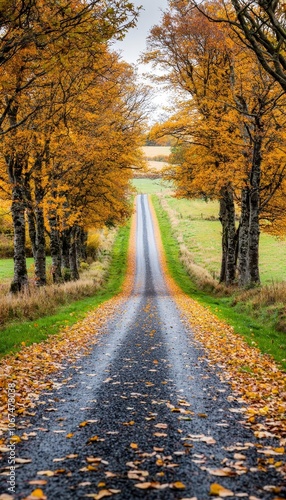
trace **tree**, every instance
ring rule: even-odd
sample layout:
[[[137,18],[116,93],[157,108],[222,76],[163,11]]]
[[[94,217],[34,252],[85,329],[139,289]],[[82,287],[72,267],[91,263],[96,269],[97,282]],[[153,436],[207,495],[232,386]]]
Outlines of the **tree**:
[[[214,8],[211,14],[208,9],[204,9],[204,2],[197,2],[193,0],[190,2],[211,20],[217,22],[223,22],[229,24],[242,41],[250,48],[254,51],[259,62],[263,68],[273,79],[277,81],[284,91],[286,91],[286,40],[285,5],[284,1],[278,0],[234,0],[217,2],[219,14],[214,16]],[[223,13],[221,7],[225,8]]]
[[[239,281],[242,286],[251,286],[259,284],[259,247],[260,219],[281,187],[285,174],[285,153],[280,150],[284,148],[285,137],[281,129],[284,119],[283,109],[285,105],[284,96],[276,82],[257,64],[251,52],[243,50],[237,40],[233,39],[223,25],[218,28],[196,9],[190,9],[188,2],[170,2],[172,9],[164,15],[161,26],[154,27],[151,33],[147,59],[161,64],[169,72],[162,77],[173,86],[190,94],[192,98],[179,106],[177,115],[166,124],[157,128],[157,133],[170,133],[179,138],[184,147],[178,168],[172,169],[170,174],[177,183],[179,195],[189,196],[202,195],[220,199],[220,218],[222,225],[222,254],[221,281],[231,284],[236,280],[236,267],[238,258]],[[241,215],[238,231],[235,226],[235,202],[239,204]],[[281,151],[280,163],[274,164],[275,146]],[[211,12],[215,4],[208,4]]]
[[[79,95],[83,95],[91,84],[96,73],[103,79],[108,63],[103,59],[107,53],[107,44],[113,38],[122,37],[128,27],[133,26],[137,15],[132,3],[122,0],[110,2],[108,6],[100,0],[91,2],[56,0],[48,4],[36,0],[18,1],[14,0],[12,9],[2,11],[2,36],[0,46],[0,59],[3,69],[0,80],[0,121],[2,137],[2,159],[7,167],[8,178],[11,187],[12,211],[15,245],[15,275],[11,287],[11,291],[19,291],[27,286],[27,273],[25,257],[25,241],[26,237],[25,214],[28,209],[29,228],[36,262],[36,269],[38,284],[45,284],[44,197],[48,189],[57,197],[57,184],[59,173],[53,172],[52,163],[59,166],[59,161],[51,157],[51,142],[56,134],[68,136],[68,117]],[[50,221],[55,220],[50,236],[58,236],[58,217],[50,217]],[[54,205],[50,202],[50,216],[54,209]],[[65,170],[69,171],[70,167],[64,166]]]

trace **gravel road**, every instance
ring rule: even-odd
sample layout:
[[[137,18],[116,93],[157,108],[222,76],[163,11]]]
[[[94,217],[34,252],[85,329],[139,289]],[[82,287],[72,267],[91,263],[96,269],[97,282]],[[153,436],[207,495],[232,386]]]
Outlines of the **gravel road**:
[[[133,292],[104,329],[99,341],[90,355],[80,358],[77,365],[54,377],[58,383],[58,389],[41,395],[35,416],[28,416],[19,422],[28,438],[17,446],[17,456],[32,462],[17,465],[15,499],[27,498],[36,489],[41,489],[49,500],[81,499],[86,497],[103,498],[109,494],[118,500],[145,499],[209,499],[211,484],[216,483],[233,492],[232,498],[268,499],[285,498],[285,490],[277,494],[268,487],[281,487],[281,479],[274,466],[266,469],[263,464],[264,455],[259,453],[261,443],[243,423],[242,404],[237,396],[231,393],[229,385],[220,381],[219,367],[215,369],[208,364],[206,353],[194,339],[186,322],[168,292],[160,266],[147,197],[141,194],[137,199],[136,274]],[[1,475],[1,491],[8,493],[7,476]]]

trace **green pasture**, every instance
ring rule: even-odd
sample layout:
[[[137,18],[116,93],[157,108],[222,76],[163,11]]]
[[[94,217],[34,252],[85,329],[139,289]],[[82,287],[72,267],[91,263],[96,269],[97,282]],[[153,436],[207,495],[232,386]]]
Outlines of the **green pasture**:
[[[170,182],[162,181],[162,179],[160,178],[153,179],[149,178],[136,178],[138,179],[133,179],[132,184],[136,189],[139,194],[149,194],[166,193],[170,193],[172,190],[172,186]]]
[[[161,181],[160,179],[135,179],[133,182],[139,193],[158,194],[156,193],[164,194],[169,205],[177,214],[179,221],[177,231],[182,234],[185,242],[192,255],[194,262],[199,265],[205,268],[211,273],[213,277],[217,278],[220,272],[221,252],[221,225],[218,219],[219,209],[218,202],[214,201],[195,200],[177,199],[171,196],[171,185]],[[262,284],[286,280],[286,240],[282,240],[262,232],[260,243],[260,271]]]

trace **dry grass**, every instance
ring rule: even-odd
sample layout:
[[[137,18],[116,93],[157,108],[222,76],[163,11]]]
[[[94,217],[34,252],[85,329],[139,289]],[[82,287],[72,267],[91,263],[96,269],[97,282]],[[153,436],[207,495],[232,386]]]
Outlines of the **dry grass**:
[[[0,283],[0,326],[2,327],[12,321],[33,320],[45,315],[54,313],[60,305],[66,305],[72,301],[81,299],[92,295],[98,291],[103,285],[107,275],[110,261],[110,255],[116,233],[115,229],[109,231],[105,231],[101,234],[100,253],[99,260],[89,265],[85,265],[81,271],[79,280],[67,282],[60,284],[52,284],[39,288],[35,284],[33,279],[29,284],[29,289],[17,295],[12,295],[9,291],[9,283]]]
[[[261,311],[264,311],[265,319],[274,318],[276,331],[277,330],[281,332],[286,332],[286,281],[282,282],[272,282],[274,283],[262,287],[241,291],[236,294],[233,300],[233,305],[237,305],[244,309],[249,310],[253,316],[261,316]]]

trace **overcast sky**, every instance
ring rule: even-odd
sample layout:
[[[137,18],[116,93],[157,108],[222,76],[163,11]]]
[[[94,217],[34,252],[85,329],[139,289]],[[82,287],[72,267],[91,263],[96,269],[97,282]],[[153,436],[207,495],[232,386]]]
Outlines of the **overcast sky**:
[[[168,0],[132,0],[132,3],[137,7],[142,6],[141,12],[138,20],[137,27],[129,31],[125,38],[122,42],[117,42],[114,46],[117,50],[122,51],[122,57],[129,63],[135,64],[139,56],[146,48],[146,38],[153,25],[159,22],[162,16],[162,11],[166,10],[168,4]]]
[[[136,7],[142,5],[142,7],[136,27],[128,32],[126,36],[122,42],[117,42],[112,46],[116,51],[121,52],[122,59],[136,66],[139,74],[149,72],[151,68],[138,63],[138,59],[145,50],[146,48],[146,39],[151,29],[154,25],[159,23],[163,13],[166,9],[168,5],[168,0],[131,0]],[[163,92],[154,87],[153,102],[156,109],[154,112],[154,121],[161,115],[163,106],[168,105],[168,95],[165,91]]]

